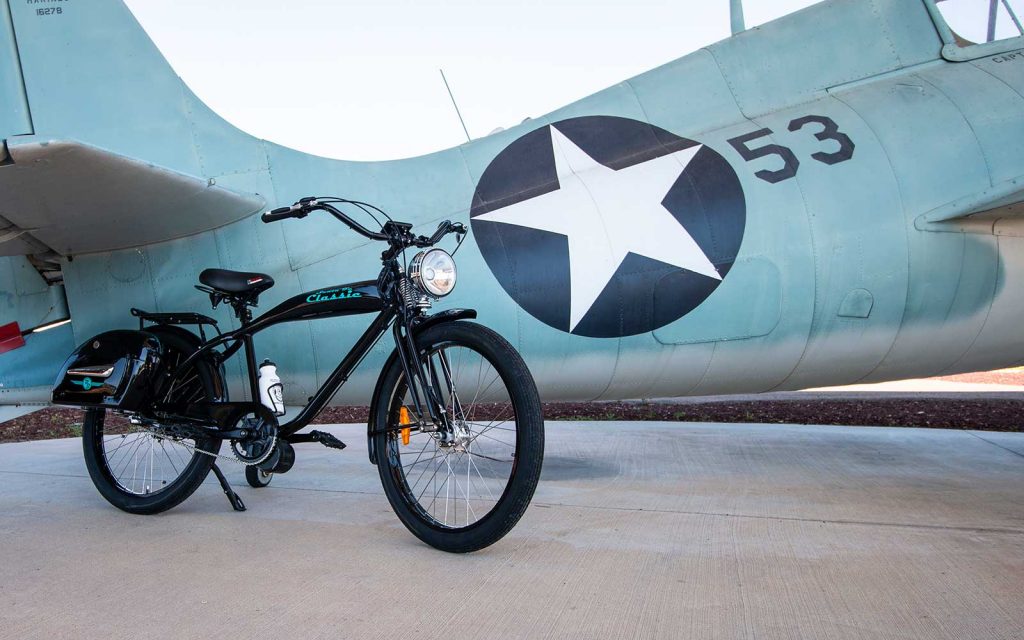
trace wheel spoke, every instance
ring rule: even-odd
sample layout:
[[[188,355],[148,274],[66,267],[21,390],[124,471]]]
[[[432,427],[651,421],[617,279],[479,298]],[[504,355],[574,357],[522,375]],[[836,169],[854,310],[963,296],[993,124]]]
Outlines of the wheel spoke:
[[[505,446],[514,447],[512,444],[505,442],[486,434],[485,432],[481,431],[476,434],[471,442],[476,442],[476,439],[482,437],[489,440],[496,442]]]
[[[467,451],[468,455],[500,463],[505,464],[512,464],[514,460],[502,460],[489,456],[473,452]]]
[[[197,457],[204,455],[193,450],[200,444],[194,441],[172,438],[162,434],[157,427],[152,431],[136,428],[124,434],[109,434],[111,430],[120,430],[114,414],[100,409],[100,414],[89,418],[96,421],[98,454],[110,477],[119,491],[138,496],[147,496],[171,489],[191,468]],[[190,404],[200,401],[206,397],[205,388],[197,370],[191,366],[188,371],[183,371],[163,396],[163,401]],[[174,370],[183,360],[182,354],[173,350],[165,362]],[[109,420],[113,424],[105,424]]]

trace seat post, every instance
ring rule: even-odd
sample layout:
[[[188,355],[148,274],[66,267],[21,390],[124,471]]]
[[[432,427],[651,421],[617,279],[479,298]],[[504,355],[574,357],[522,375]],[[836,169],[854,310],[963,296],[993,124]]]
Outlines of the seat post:
[[[243,342],[247,368],[247,375],[249,383],[251,402],[256,403],[260,402],[260,398],[258,376],[258,369],[256,363],[256,358],[253,336],[247,334],[243,336]]]
[[[243,327],[249,324],[252,319],[252,311],[247,300],[236,298],[231,301],[231,305],[240,323]]]

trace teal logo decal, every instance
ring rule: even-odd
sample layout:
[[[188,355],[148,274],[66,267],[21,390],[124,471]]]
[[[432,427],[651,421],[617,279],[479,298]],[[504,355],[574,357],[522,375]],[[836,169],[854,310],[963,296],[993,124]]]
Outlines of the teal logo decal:
[[[85,391],[90,391],[93,387],[97,387],[102,385],[102,383],[94,382],[90,377],[86,377],[81,380],[71,380],[72,384],[80,385]]]
[[[307,296],[306,302],[311,303],[316,303],[342,299],[358,298],[362,297],[362,293],[355,291],[350,287],[340,287],[342,288],[327,289],[314,292]]]

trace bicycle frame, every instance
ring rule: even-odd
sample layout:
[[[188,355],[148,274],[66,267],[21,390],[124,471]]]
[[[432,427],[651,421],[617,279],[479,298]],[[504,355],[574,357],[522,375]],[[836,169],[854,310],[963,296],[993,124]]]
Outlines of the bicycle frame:
[[[217,436],[223,438],[245,437],[244,430],[234,429],[234,422],[248,413],[268,413],[260,402],[255,349],[253,335],[279,323],[379,312],[377,316],[298,415],[278,428],[278,437],[299,442],[296,432],[308,425],[326,405],[388,328],[393,328],[397,356],[406,376],[417,416],[423,426],[428,416],[434,426],[446,430],[451,428],[442,401],[436,374],[428,376],[417,354],[414,333],[438,322],[477,317],[473,309],[454,309],[429,316],[417,293],[412,293],[412,284],[397,260],[406,249],[432,247],[448,233],[465,234],[465,225],[444,220],[431,237],[412,235],[412,224],[388,219],[379,232],[367,229],[332,204],[349,203],[366,211],[366,203],[336,198],[319,199],[307,196],[290,206],[264,213],[260,218],[266,223],[289,218],[301,218],[316,210],[325,211],[367,239],[388,242],[388,248],[380,255],[383,267],[377,279],[318,289],[294,296],[253,320],[250,307],[255,306],[256,295],[247,294],[230,295],[207,288],[215,307],[219,301],[228,300],[241,324],[240,328],[207,341],[202,338],[202,322],[211,320],[194,314],[182,314],[176,319],[163,321],[200,325],[201,343],[197,351],[180,363],[170,377],[169,385],[192,363],[202,358],[211,360],[216,368],[242,348],[245,352],[250,401],[241,403],[219,399],[197,404],[165,404],[153,406],[154,412],[170,418],[218,428]],[[215,350],[223,344],[223,351]]]
[[[416,355],[413,334],[431,325],[464,318],[476,318],[476,311],[469,309],[453,309],[430,315],[421,314],[411,315],[377,287],[379,280],[358,282],[313,290],[292,297],[254,319],[250,319],[248,309],[239,314],[242,326],[203,343],[198,350],[180,364],[171,379],[175,380],[179,372],[187,370],[187,365],[203,357],[212,357],[218,365],[241,349],[245,355],[250,402],[215,401],[189,405],[161,405],[155,408],[161,412],[217,425],[224,436],[230,436],[228,420],[242,411],[247,413],[260,408],[257,360],[253,338],[259,331],[286,322],[321,319],[377,312],[377,315],[333,371],[296,416],[279,427],[278,436],[288,440],[313,420],[349,378],[351,374],[390,327],[394,330],[396,349],[406,371],[407,379],[422,381],[428,380]],[[443,423],[445,417],[432,398],[424,398],[427,409],[413,392],[417,411]],[[215,349],[220,345],[225,345],[223,352]]]

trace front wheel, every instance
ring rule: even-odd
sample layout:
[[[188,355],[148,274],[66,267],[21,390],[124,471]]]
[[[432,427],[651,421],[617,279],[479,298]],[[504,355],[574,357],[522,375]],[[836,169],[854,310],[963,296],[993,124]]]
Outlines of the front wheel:
[[[378,469],[387,498],[403,524],[416,536],[431,546],[450,552],[471,552],[491,545],[510,531],[521,518],[533,495],[541,472],[544,445],[543,420],[539,397],[530,372],[516,350],[498,334],[481,325],[459,321],[431,327],[417,337],[417,347],[425,369],[440,394],[451,423],[450,430],[419,429],[414,405],[400,361],[394,360],[384,375],[374,414],[375,446],[378,456]]]

